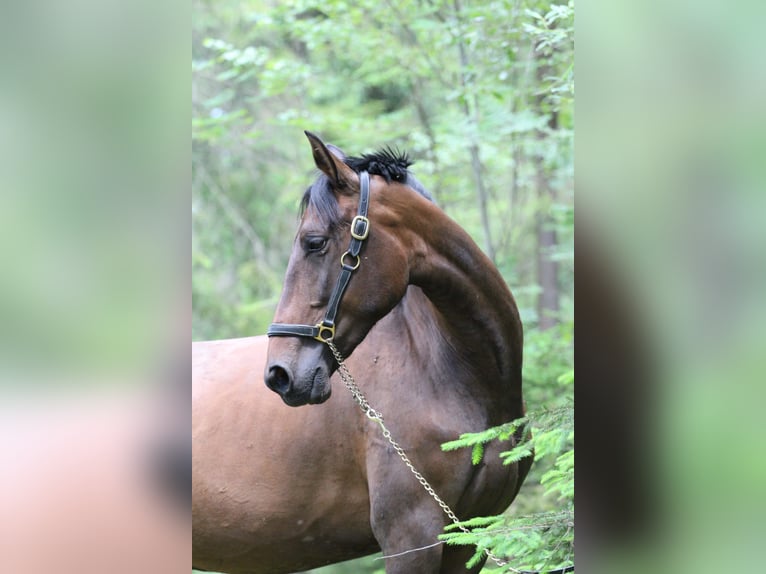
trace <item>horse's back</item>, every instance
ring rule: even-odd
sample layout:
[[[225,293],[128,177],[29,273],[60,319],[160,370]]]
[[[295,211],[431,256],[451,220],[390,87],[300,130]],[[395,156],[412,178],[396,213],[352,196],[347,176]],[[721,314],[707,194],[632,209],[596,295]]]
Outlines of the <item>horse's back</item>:
[[[262,386],[264,368],[268,344],[268,338],[264,336],[208,341],[192,342],[192,380],[193,392],[199,392],[203,385],[222,381],[237,382]]]
[[[374,551],[374,541],[370,534],[366,484],[352,453],[357,451],[348,432],[353,405],[337,397],[322,406],[295,408],[286,406],[278,395],[268,390],[262,380],[268,341],[266,336],[192,343],[193,383],[193,558],[195,567],[230,572],[288,572],[309,568],[326,559],[341,560]],[[304,549],[296,556],[296,545]],[[274,569],[276,563],[287,570]],[[331,520],[321,520],[329,514]]]

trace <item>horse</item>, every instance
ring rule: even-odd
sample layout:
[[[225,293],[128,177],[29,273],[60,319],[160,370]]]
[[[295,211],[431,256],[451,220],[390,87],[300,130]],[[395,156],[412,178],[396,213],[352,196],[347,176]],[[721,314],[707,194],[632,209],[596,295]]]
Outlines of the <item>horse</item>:
[[[301,215],[274,320],[267,336],[193,343],[193,567],[230,573],[276,574],[300,571],[383,551],[386,574],[477,573],[484,561],[467,570],[474,547],[440,545],[438,538],[448,520],[381,432],[341,384],[338,360],[343,360],[369,402],[413,464],[461,520],[503,512],[515,498],[532,462],[530,457],[506,466],[498,456],[509,444],[488,443],[481,463],[472,465],[470,449],[442,452],[440,445],[464,433],[477,432],[524,416],[522,389],[522,326],[515,300],[500,273],[467,232],[441,210],[411,172],[407,154],[391,149],[353,157],[306,131],[319,175],[303,195]],[[522,429],[509,442],[518,443]]]

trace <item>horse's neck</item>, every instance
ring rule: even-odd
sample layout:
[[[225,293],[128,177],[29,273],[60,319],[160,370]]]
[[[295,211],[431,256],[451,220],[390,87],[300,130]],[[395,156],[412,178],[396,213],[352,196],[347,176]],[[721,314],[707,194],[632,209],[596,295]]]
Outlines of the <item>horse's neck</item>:
[[[416,228],[411,229],[418,239],[421,256],[415,258],[411,272],[411,282],[420,287],[435,309],[435,321],[450,350],[473,371],[474,380],[485,387],[498,402],[498,406],[510,416],[521,416],[521,388],[522,330],[515,302],[501,275],[466,232],[439,210],[435,208],[426,210]]]

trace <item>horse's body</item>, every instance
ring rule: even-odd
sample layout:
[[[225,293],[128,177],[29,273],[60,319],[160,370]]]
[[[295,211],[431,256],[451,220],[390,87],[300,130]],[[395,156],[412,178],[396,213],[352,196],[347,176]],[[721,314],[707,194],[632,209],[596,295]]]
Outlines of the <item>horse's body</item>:
[[[258,337],[193,344],[193,563],[196,568],[236,573],[290,573],[383,550],[386,556],[425,546],[431,547],[385,559],[387,573],[462,573],[473,549],[433,545],[448,520],[383,437],[379,426],[365,417],[336,375],[325,381],[335,369],[324,343],[313,340]],[[371,238],[342,303],[335,341],[372,406],[383,414],[386,425],[419,470],[461,519],[502,512],[516,495],[531,462],[503,466],[497,455],[501,446],[489,444],[481,464],[472,466],[469,451],[442,452],[439,445],[464,433],[480,431],[524,415],[521,388],[521,327],[514,301],[499,274],[467,234],[433,204],[407,186],[373,176],[370,214]],[[287,288],[302,260],[314,266],[324,258],[294,253],[277,315],[289,320],[321,306],[312,299],[326,300],[328,287],[308,285],[321,294]],[[389,291],[397,289],[397,279],[375,284],[376,272],[395,279],[402,275],[392,268],[391,250],[401,250],[408,267],[400,293],[393,301]],[[326,401],[332,387],[336,396],[320,406],[290,408],[263,384],[263,374],[289,405]],[[294,298],[309,297],[301,309],[293,308]],[[351,312],[367,304],[369,317]],[[324,283],[334,284],[334,272],[328,269]],[[398,245],[382,241],[393,231]],[[337,198],[342,212],[345,198]]]

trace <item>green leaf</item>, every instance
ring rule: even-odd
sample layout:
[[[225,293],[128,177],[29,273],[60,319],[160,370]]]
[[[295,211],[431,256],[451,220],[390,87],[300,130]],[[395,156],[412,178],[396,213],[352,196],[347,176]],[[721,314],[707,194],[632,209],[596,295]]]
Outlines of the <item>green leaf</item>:
[[[472,465],[478,465],[481,461],[483,457],[484,451],[484,444],[474,444],[472,451]]]

